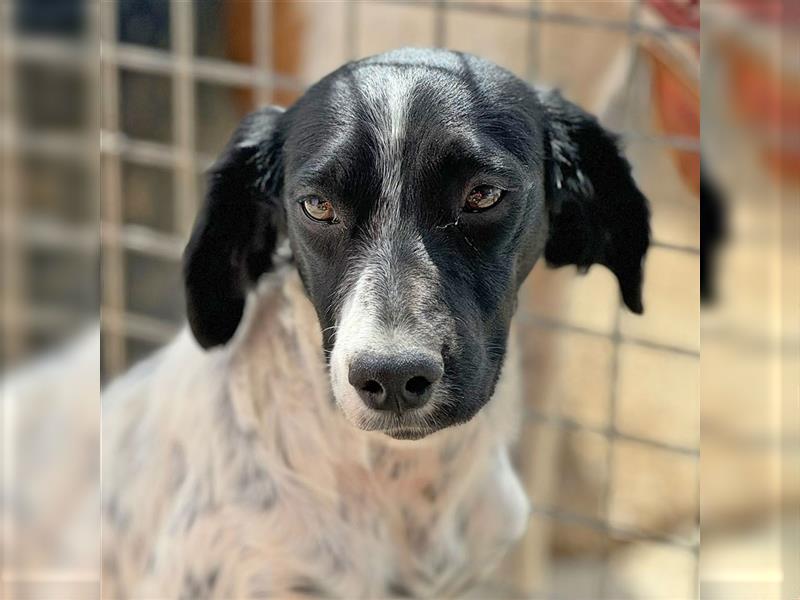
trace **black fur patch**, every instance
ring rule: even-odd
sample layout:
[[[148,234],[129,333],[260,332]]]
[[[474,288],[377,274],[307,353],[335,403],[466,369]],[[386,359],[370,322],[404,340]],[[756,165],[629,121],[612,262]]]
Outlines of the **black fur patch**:
[[[712,302],[716,297],[717,289],[717,260],[720,249],[727,237],[728,224],[726,203],[724,197],[717,183],[706,170],[701,168],[700,193],[701,227],[700,268],[700,280],[701,298],[704,303]]]
[[[545,256],[551,266],[575,265],[581,270],[587,270],[592,264],[599,263],[609,268],[617,277],[624,302],[632,312],[642,313],[642,261],[649,245],[649,208],[646,200],[633,181],[630,166],[620,152],[616,138],[600,126],[596,119],[554,92],[541,95],[549,116],[547,121],[550,152],[546,173],[550,229]]]
[[[320,582],[314,580],[306,577],[299,580],[290,586],[289,591],[295,594],[309,598],[329,598],[333,597]]]
[[[281,108],[269,107],[253,113],[243,120],[230,142],[209,173],[204,205],[196,220],[192,234],[184,254],[184,272],[188,321],[198,342],[204,349],[226,343],[233,335],[242,316],[247,288],[262,274],[273,267],[272,256],[278,242],[281,218],[279,196],[282,183],[282,171],[276,125],[282,113]]]

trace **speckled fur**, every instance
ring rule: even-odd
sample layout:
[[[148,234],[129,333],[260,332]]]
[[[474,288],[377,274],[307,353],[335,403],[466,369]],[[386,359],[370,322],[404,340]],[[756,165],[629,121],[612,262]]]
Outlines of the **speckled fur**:
[[[361,431],[347,423],[331,399],[317,319],[294,270],[287,266],[265,277],[248,302],[248,314],[233,343],[218,351],[203,353],[186,330],[171,345],[112,385],[103,399],[103,598],[344,598],[441,597],[460,593],[485,575],[525,529],[529,504],[509,461],[509,446],[515,438],[517,396],[513,341],[500,384],[488,406],[466,425],[448,428],[417,442],[398,442],[380,434]]]

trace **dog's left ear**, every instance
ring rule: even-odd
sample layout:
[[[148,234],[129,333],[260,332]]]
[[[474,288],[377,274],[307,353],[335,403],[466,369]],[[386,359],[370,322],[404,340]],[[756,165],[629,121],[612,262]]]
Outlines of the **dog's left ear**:
[[[557,92],[552,91],[540,94],[546,113],[546,187],[549,222],[549,232],[544,254],[548,264],[554,267],[572,264],[585,271],[594,263],[602,264],[611,270],[617,278],[624,303],[635,313],[642,313],[643,259],[649,245],[650,236],[648,203],[631,176],[631,167],[621,153],[615,136],[603,128],[594,117],[566,100]]]
[[[184,277],[188,322],[198,343],[206,349],[227,343],[234,334],[243,315],[247,291],[260,275],[273,267],[273,256],[284,224],[283,209],[280,198],[282,185],[281,143],[278,124],[283,108],[267,106],[245,117],[208,174],[207,191],[184,254]]]

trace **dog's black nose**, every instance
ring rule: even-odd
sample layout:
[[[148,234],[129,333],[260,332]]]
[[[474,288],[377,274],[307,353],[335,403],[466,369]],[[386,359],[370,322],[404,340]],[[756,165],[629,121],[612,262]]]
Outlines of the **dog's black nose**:
[[[401,414],[406,411],[423,406],[431,396],[435,383],[442,377],[443,371],[442,358],[430,353],[408,351],[403,353],[381,354],[362,352],[353,359],[349,367],[349,382],[355,388],[366,405],[377,410],[393,411]]]

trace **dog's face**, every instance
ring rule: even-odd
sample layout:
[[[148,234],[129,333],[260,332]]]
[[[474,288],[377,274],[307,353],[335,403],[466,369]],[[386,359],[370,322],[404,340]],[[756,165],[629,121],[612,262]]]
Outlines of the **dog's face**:
[[[648,208],[612,138],[589,116],[554,93],[540,94],[501,68],[471,56],[443,51],[403,50],[346,65],[313,86],[291,109],[266,108],[247,117],[211,173],[207,200],[187,248],[185,269],[189,320],[197,339],[205,348],[228,342],[241,318],[247,287],[272,266],[272,256],[281,237],[288,236],[293,258],[319,317],[335,400],[352,424],[399,438],[417,438],[472,418],[491,397],[501,369],[518,289],[542,252],[553,266],[604,264],[617,275],[625,302],[634,311],[641,312],[641,264],[649,239]]]

